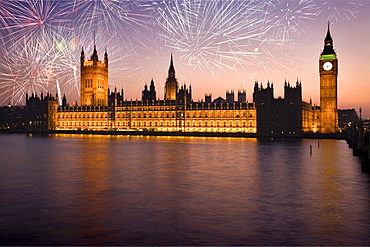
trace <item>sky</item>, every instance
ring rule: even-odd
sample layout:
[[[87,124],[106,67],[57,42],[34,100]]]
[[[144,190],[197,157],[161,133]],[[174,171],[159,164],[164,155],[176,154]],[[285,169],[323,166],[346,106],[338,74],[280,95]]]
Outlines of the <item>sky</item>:
[[[126,100],[141,99],[141,90],[154,79],[158,98],[163,98],[165,81],[168,74],[170,58],[172,53],[179,85],[192,86],[194,101],[203,100],[205,94],[212,94],[213,99],[225,96],[226,90],[246,90],[248,102],[252,101],[253,87],[256,80],[266,86],[267,82],[274,83],[275,97],[283,96],[283,85],[285,80],[294,85],[297,80],[301,81],[304,101],[319,105],[319,59],[329,23],[334,47],[338,57],[338,109],[362,109],[362,117],[370,118],[370,47],[370,0],[261,0],[257,1],[239,0],[169,0],[165,1],[119,0],[27,0],[11,1],[0,0],[0,57],[0,105],[25,105],[25,94],[38,93],[65,94],[69,103],[75,100],[79,102],[79,63],[82,46],[88,59],[93,52],[94,38],[100,61],[106,49],[109,57],[109,84],[111,89],[124,90]]]

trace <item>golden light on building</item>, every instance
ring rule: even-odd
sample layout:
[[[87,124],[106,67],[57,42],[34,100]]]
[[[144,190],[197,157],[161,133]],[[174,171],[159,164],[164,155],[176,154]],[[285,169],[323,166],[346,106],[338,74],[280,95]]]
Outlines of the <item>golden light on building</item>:
[[[48,130],[133,131],[177,132],[230,133],[248,133],[271,137],[278,136],[299,137],[304,133],[336,133],[338,128],[337,94],[336,90],[338,69],[337,58],[332,45],[333,41],[328,28],[324,49],[320,56],[319,64],[320,82],[320,107],[302,100],[302,83],[297,80],[294,84],[284,81],[284,98],[274,98],[274,87],[273,83],[268,82],[266,87],[256,81],[254,87],[252,103],[247,103],[245,90],[238,90],[238,99],[234,101],[234,90],[226,91],[226,100],[220,97],[212,101],[212,94],[206,94],[204,101],[194,102],[192,98],[192,87],[184,85],[180,88],[176,79],[173,58],[171,54],[168,76],[165,83],[165,99],[157,99],[154,80],[152,79],[149,87],[145,84],[141,100],[131,101],[124,100],[123,88],[120,92],[115,89],[111,93],[108,87],[108,55],[105,50],[104,62],[99,61],[95,44],[91,59],[86,62],[83,48],[81,54],[80,107],[75,101],[70,107],[64,95],[62,99],[62,106],[58,104],[58,96],[55,98],[48,94],[46,97],[33,95],[26,100],[27,117],[29,130]]]

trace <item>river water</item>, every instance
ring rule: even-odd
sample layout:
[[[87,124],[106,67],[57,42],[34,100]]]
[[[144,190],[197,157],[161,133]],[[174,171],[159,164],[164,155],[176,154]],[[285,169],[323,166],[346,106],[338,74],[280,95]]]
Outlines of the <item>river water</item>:
[[[345,141],[337,140],[263,140],[240,138],[215,138],[69,135],[30,136],[23,134],[1,134],[0,142],[0,245],[368,245],[370,241],[370,175],[361,171],[361,161],[353,156]]]

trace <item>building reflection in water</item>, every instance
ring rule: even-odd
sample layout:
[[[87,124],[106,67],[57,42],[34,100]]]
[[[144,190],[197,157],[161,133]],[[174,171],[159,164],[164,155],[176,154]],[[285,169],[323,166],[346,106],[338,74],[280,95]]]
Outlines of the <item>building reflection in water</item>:
[[[0,213],[1,230],[0,235],[7,245],[253,245],[360,245],[370,242],[369,177],[361,172],[361,165],[343,140],[321,140],[318,148],[316,140],[263,140],[236,138],[149,137],[123,136],[56,135],[49,137],[38,137],[26,138],[22,136],[0,139],[9,146],[18,144],[21,154],[17,156],[3,154],[4,163],[0,168],[3,175],[0,205],[13,205]],[[313,145],[313,154],[309,152],[309,145]]]

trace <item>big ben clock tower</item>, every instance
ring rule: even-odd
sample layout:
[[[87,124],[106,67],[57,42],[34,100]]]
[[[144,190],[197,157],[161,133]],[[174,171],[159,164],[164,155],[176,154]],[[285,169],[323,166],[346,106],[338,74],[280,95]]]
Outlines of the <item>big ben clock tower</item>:
[[[331,37],[329,23],[326,37],[324,43],[324,49],[321,54],[319,62],[320,84],[320,98],[321,120],[320,129],[321,133],[336,133],[338,128],[337,101],[337,87],[338,65],[338,60],[335,52],[333,48],[333,41]]]

